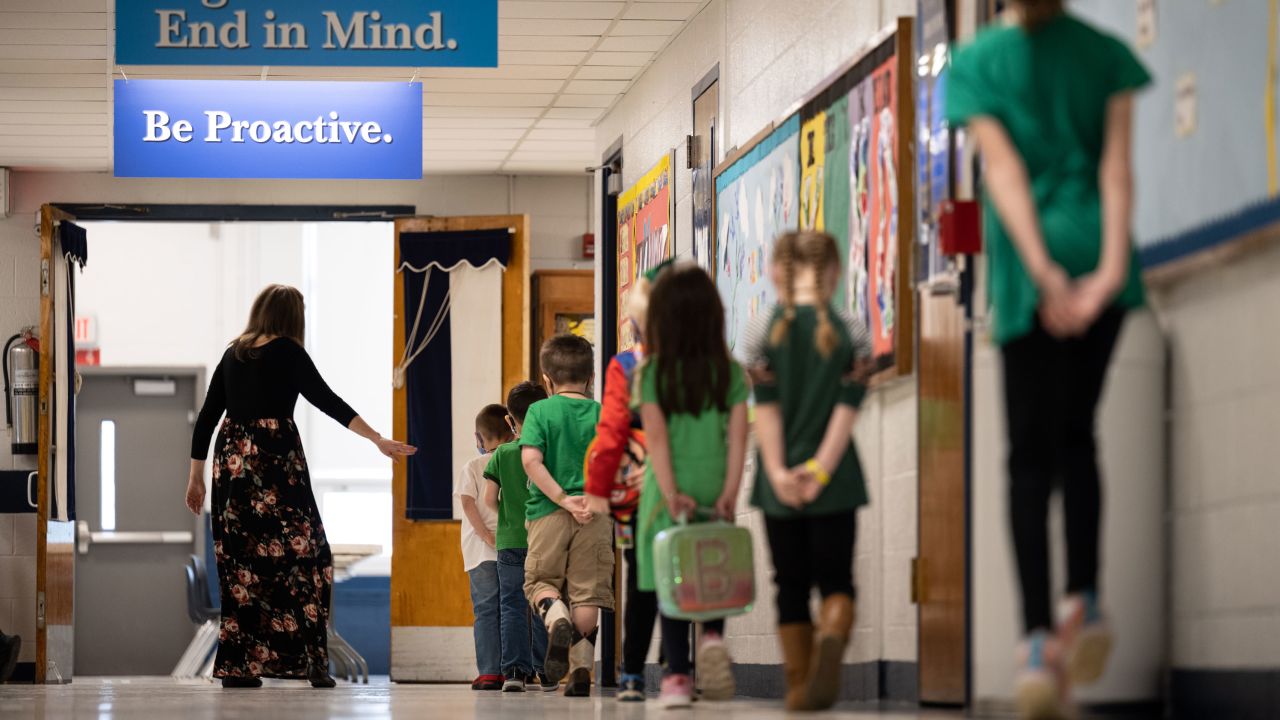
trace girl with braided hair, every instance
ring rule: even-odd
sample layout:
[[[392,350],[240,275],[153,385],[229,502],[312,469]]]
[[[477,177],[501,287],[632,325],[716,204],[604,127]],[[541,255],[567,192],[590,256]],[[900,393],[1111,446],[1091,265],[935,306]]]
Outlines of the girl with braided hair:
[[[866,389],[860,369],[871,356],[871,340],[864,325],[832,302],[842,266],[835,240],[826,233],[803,231],[783,234],[774,248],[771,270],[780,303],[754,320],[745,337],[746,361],[755,379],[756,431],[760,454],[751,503],[762,510],[775,571],[780,638],[785,666],[788,710],[820,710],[830,708],[839,697],[841,662],[854,620],[854,588],[852,571],[857,509],[868,502],[863,474],[852,438],[852,428]],[[816,585],[823,600],[816,631],[809,612],[810,592]]]

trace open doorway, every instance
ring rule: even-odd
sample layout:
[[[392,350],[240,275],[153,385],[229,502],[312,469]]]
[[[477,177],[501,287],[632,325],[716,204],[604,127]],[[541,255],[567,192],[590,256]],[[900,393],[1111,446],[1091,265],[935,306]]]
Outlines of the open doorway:
[[[207,382],[229,341],[241,332],[256,293],[270,282],[297,286],[307,299],[306,347],[324,377],[372,426],[391,433],[392,315],[393,226],[391,222],[89,222],[82,222],[97,252],[77,289],[78,348],[89,378],[108,378],[130,392],[80,417],[77,434],[96,441],[80,445],[76,459],[84,492],[81,532],[104,539],[104,543],[79,543],[76,594],[92,593],[96,609],[113,597],[136,606],[130,612],[77,614],[76,674],[169,674],[195,628],[188,623],[186,639],[176,645],[155,632],[127,634],[154,647],[129,649],[128,656],[150,658],[156,667],[130,668],[90,665],[111,654],[91,645],[110,642],[114,634],[90,625],[127,616],[147,624],[149,613],[138,602],[152,603],[165,616],[186,605],[182,561],[191,553],[211,560],[204,527],[181,515],[129,512],[120,506],[141,494],[169,499],[180,509],[192,424]],[[314,491],[331,545],[364,546],[372,556],[352,567],[351,574],[386,578],[392,546],[392,464],[374,449],[302,401],[295,415],[307,453]],[[124,438],[139,435],[121,424],[181,426],[186,442],[157,442],[148,447],[146,465],[128,465]],[[365,654],[375,672],[386,672],[386,649]],[[111,584],[113,575],[154,589],[141,594]],[[102,572],[112,563],[133,567],[130,573]],[[124,538],[136,544],[135,562],[129,556]],[[143,558],[165,557],[173,562],[145,563]],[[172,399],[175,395],[186,404],[179,411]],[[191,395],[192,376],[200,386]]]

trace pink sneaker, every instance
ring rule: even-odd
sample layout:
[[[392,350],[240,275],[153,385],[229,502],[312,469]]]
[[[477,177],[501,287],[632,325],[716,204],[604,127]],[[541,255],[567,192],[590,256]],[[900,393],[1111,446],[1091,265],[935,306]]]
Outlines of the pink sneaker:
[[[1023,720],[1058,720],[1069,716],[1067,698],[1069,687],[1063,668],[1061,647],[1056,638],[1045,631],[1037,631],[1026,638],[1020,645],[1018,651],[1019,670],[1015,685],[1015,700],[1019,717]]]
[[[1063,651],[1066,671],[1073,683],[1085,685],[1096,682],[1104,673],[1113,643],[1111,631],[1101,611],[1096,592],[1086,591],[1065,597],[1059,604],[1056,636]]]
[[[693,685],[690,676],[686,674],[672,674],[664,677],[661,684],[660,694],[657,702],[659,707],[663,709],[672,709],[691,708],[693,701]]]

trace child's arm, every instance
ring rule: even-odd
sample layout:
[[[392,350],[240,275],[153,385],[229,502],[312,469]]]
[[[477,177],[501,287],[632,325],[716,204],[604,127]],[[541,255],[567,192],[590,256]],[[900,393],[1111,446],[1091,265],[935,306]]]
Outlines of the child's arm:
[[[765,472],[776,497],[784,505],[798,509],[804,504],[800,496],[800,487],[794,472],[786,466],[783,429],[783,422],[780,406],[777,402],[761,403],[758,394],[755,412],[755,431]]]
[[[499,484],[490,478],[485,487],[483,500],[485,505],[491,510],[496,512],[498,510],[499,496]]]
[[[715,506],[718,514],[725,520],[733,520],[736,514],[736,506],[744,469],[747,437],[747,413],[745,401],[734,405],[731,410],[728,427],[727,468],[723,491]]]
[[[522,462],[529,479],[543,494],[559,506],[568,511],[582,524],[591,521],[592,513],[586,509],[585,502],[581,496],[569,496],[551,475],[544,462],[544,454],[541,448],[525,445],[522,449]]]
[[[608,509],[607,499],[610,495],[630,436],[632,413],[630,405],[630,391],[624,369],[615,357],[610,363],[606,375],[601,413],[596,432],[596,437],[589,450],[587,458],[585,491],[589,504],[595,499],[605,500],[602,508],[596,502],[597,510],[604,512]]]
[[[847,312],[841,311],[837,317],[845,326],[853,346],[853,371],[842,379],[838,391],[838,400],[818,449],[813,458],[824,473],[829,474],[836,470],[850,446],[850,441],[858,410],[866,392],[866,387],[863,377],[865,369],[871,358],[872,348],[869,334],[862,323]],[[810,483],[806,493],[806,501],[813,501],[823,488],[822,484]],[[812,470],[801,467],[795,470],[816,479]]]
[[[645,432],[649,464],[652,469],[669,513],[674,520],[683,515],[689,517],[697,510],[697,502],[692,498],[680,493],[676,484],[672,464],[667,424],[660,406],[655,403],[645,402],[641,407],[640,413]]]
[[[494,532],[487,527],[482,518],[475,497],[464,494],[459,498],[467,522],[471,525],[478,537],[489,546],[494,547],[496,543]]]

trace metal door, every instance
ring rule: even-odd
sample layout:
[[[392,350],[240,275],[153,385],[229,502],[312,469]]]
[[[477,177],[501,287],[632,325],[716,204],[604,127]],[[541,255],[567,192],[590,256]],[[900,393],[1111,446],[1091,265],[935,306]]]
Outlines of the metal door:
[[[127,371],[97,370],[85,375],[78,401],[77,425],[78,515],[75,597],[76,623],[74,658],[76,675],[168,675],[193,637],[194,627],[187,614],[185,560],[193,552],[195,520],[183,505],[197,392],[203,390],[203,369],[166,370],[132,369]]]

